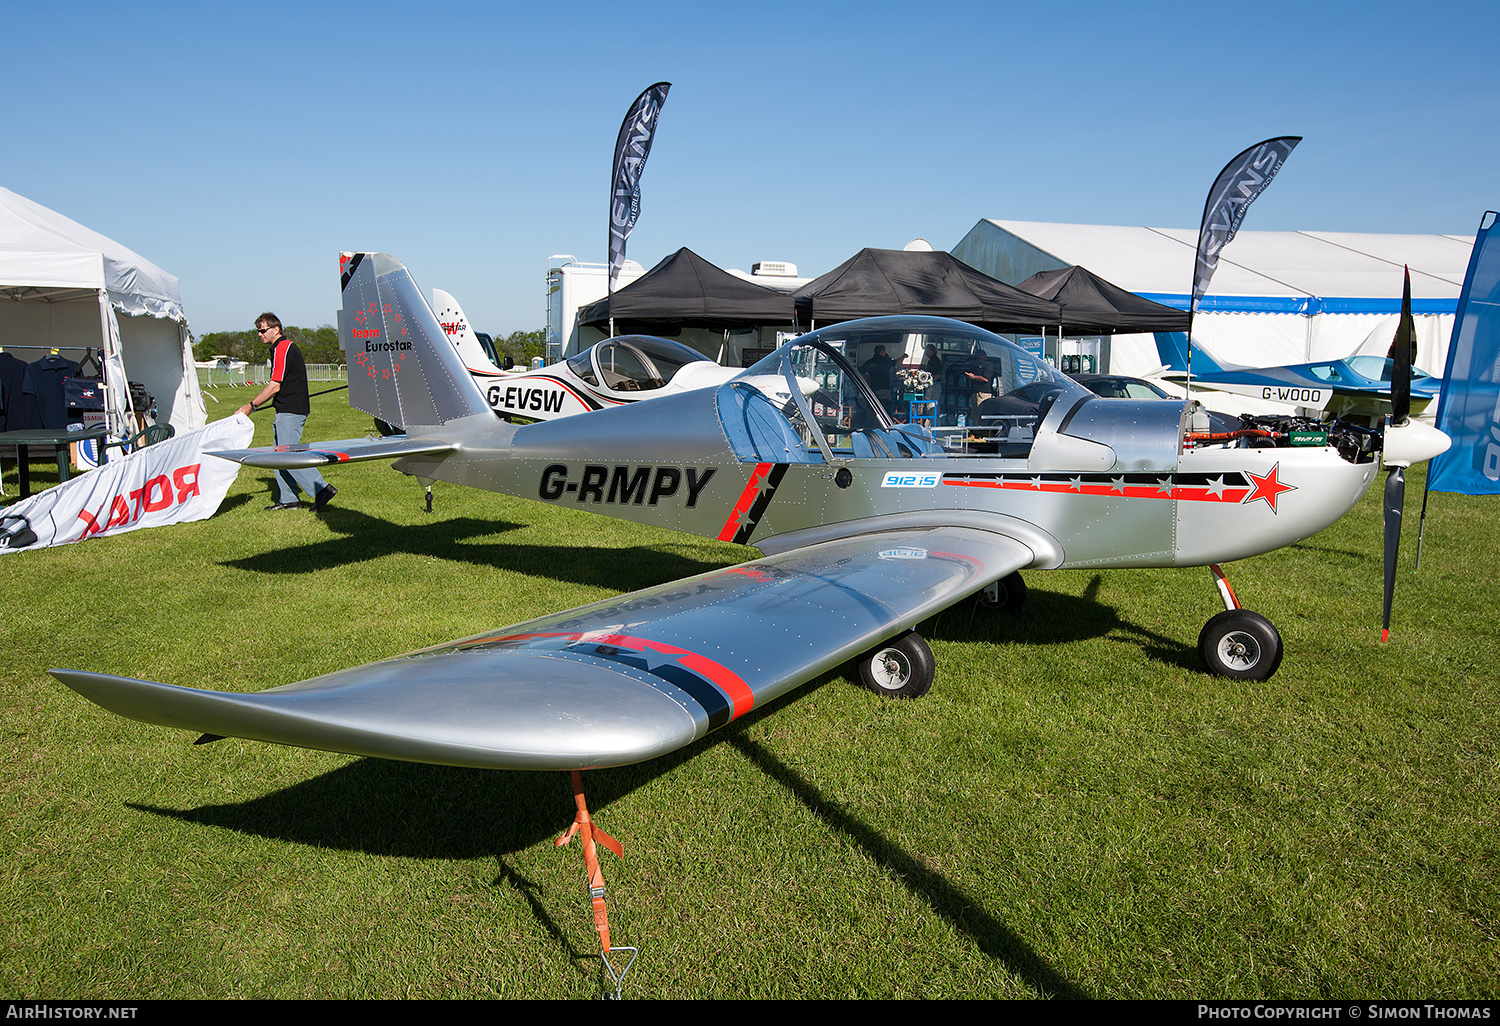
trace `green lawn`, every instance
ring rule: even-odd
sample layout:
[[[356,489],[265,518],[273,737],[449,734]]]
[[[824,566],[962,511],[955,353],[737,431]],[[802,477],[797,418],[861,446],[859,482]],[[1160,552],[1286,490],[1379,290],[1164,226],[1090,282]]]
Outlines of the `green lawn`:
[[[1028,573],[1030,603],[1018,618],[955,607],[922,627],[938,659],[938,683],[918,702],[885,702],[832,674],[674,755],[639,766],[584,774],[595,821],[626,844],[624,861],[603,853],[614,941],[643,948],[627,997],[1496,997],[1500,991],[1496,629],[1485,600],[1499,589],[1500,509],[1492,499],[1432,495],[1423,568],[1411,570],[1422,475],[1413,472],[1392,644],[1380,649],[1380,489],[1340,523],[1305,543],[1228,568],[1241,600],[1278,623],[1288,654],[1271,682],[1235,685],[1199,671],[1195,638],[1218,604],[1207,570]],[[112,717],[52,681],[45,669],[65,665],[208,688],[254,691],[754,557],[755,551],[441,484],[430,516],[417,483],[374,463],[328,471],[340,494],[326,514],[268,513],[269,473],[246,468],[213,520],[0,557],[9,608],[0,625],[4,863],[0,897],[0,996],[12,998],[587,997],[599,992],[596,945],[578,850],[551,845],[573,816],[567,775],[472,771],[340,756],[230,739],[195,748],[191,734]],[[309,438],[358,436],[368,424],[338,393],[315,400]],[[218,389],[210,416],[230,413],[250,390]],[[255,443],[270,443],[265,413]]]

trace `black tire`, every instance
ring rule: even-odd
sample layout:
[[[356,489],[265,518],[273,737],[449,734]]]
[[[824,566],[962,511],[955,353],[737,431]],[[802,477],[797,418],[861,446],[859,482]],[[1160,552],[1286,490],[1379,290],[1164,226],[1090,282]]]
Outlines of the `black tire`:
[[[987,587],[979,592],[979,602],[981,607],[988,611],[1016,613],[1025,605],[1027,591],[1026,586],[1019,572],[1013,572],[991,586],[996,589],[994,598],[991,597],[991,588]]]
[[[1209,673],[1237,680],[1267,680],[1275,673],[1282,659],[1282,642],[1276,629],[1264,616],[1245,609],[1223,611],[1210,619],[1201,632],[1198,647],[1200,656]]]
[[[871,649],[856,661],[860,685],[875,693],[890,698],[915,698],[924,695],[931,687],[935,674],[935,661],[929,647],[923,638],[915,632],[909,630]]]

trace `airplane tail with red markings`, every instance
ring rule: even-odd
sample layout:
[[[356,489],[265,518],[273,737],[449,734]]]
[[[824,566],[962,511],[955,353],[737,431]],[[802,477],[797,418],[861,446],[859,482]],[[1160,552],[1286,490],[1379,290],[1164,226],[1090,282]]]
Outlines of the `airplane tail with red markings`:
[[[444,290],[433,288],[432,293],[432,305],[442,328],[471,374],[483,377],[498,376],[506,373],[490,357],[456,299]]]
[[[480,416],[493,421],[490,407],[403,263],[388,255],[377,253],[345,253],[341,255],[342,306],[339,315],[339,338],[348,362],[350,405],[390,424],[401,426],[410,434],[423,434],[458,420]]]

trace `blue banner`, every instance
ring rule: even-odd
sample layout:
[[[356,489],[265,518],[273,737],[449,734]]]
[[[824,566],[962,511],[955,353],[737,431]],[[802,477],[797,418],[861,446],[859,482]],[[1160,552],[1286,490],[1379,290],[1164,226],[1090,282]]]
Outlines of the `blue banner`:
[[[1453,447],[1430,461],[1427,490],[1476,495],[1500,495],[1500,245],[1488,248],[1497,213],[1487,211],[1478,231],[1457,310],[1437,416],[1437,427],[1450,435]]]

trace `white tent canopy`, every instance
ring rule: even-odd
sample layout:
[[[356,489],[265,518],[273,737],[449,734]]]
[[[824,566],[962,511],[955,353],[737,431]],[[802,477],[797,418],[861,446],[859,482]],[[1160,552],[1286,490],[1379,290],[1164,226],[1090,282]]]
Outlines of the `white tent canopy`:
[[[53,348],[75,361],[89,348],[104,351],[107,417],[113,434],[130,431],[128,380],[140,382],[157,400],[160,423],[169,423],[180,432],[203,426],[206,419],[190,349],[190,338],[177,278],[118,243],[4,188],[0,188],[0,345],[30,363]]]
[[[1194,323],[1194,338],[1222,360],[1249,366],[1302,363],[1363,353],[1384,356],[1394,332],[1400,304],[1403,264],[1411,267],[1413,304],[1418,334],[1418,366],[1441,377],[1455,310],[1473,243],[1472,238],[1443,235],[1387,235],[1309,231],[1289,232],[1241,231],[1225,250]],[[1198,231],[1194,230],[987,220],[980,221],[951,252],[971,266],[1013,284],[1037,272],[1077,264],[1130,291],[1184,310],[1188,305]],[[1111,366],[1115,373],[1146,373],[1160,365],[1151,336],[1118,336],[1112,341]]]

